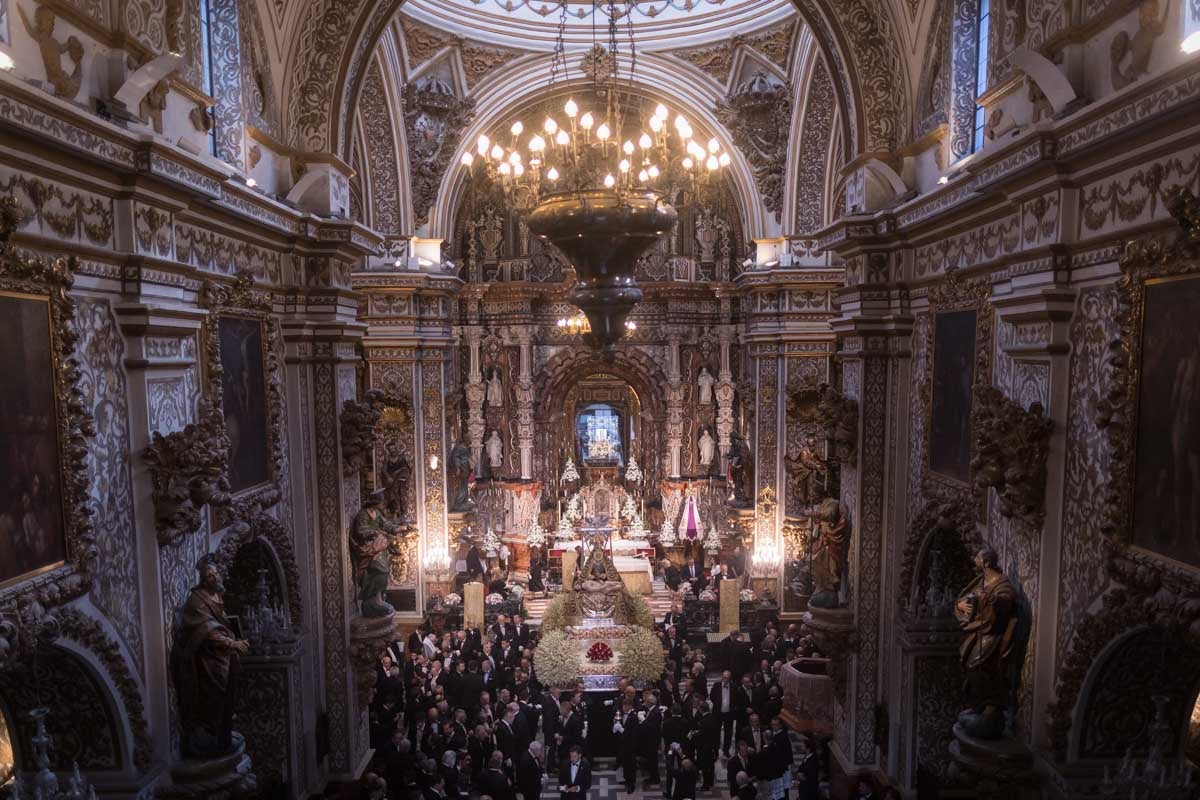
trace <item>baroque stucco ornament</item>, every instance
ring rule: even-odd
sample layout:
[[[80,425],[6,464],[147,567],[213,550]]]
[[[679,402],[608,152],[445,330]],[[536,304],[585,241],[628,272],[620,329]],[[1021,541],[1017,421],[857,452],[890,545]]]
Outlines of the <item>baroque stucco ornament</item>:
[[[409,166],[412,185],[411,196],[416,225],[427,222],[442,177],[452,161],[461,135],[474,117],[474,99],[458,97],[452,87],[435,77],[427,77],[405,86],[404,97],[404,120],[406,139],[408,143]]]
[[[1044,515],[1044,500],[1049,439],[1054,427],[1040,403],[1035,402],[1027,409],[1007,397],[999,389],[989,386],[976,386],[971,424],[975,440],[975,454],[971,466],[974,483],[981,490],[994,489],[997,495],[998,509],[1003,516],[1018,518],[1039,527]]]
[[[791,87],[772,78],[760,70],[739,85],[723,102],[719,102],[715,110],[718,119],[732,134],[735,143],[752,167],[758,188],[767,209],[779,219],[782,209],[791,113]]]
[[[833,458],[854,467],[857,462],[857,441],[859,412],[858,401],[846,396],[828,384],[822,384],[818,387],[815,420],[820,427],[830,445]]]
[[[344,472],[349,477],[368,465],[376,442],[376,428],[382,418],[385,407],[385,394],[382,390],[374,389],[367,392],[365,398],[361,401],[351,399],[344,402],[341,417],[342,451]]]

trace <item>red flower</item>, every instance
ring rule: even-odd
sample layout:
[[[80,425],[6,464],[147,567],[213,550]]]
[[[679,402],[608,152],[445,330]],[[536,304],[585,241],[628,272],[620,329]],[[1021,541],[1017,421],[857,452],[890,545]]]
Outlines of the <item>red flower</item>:
[[[614,655],[610,646],[601,640],[593,643],[588,649],[586,654],[588,659],[593,662],[608,662]]]

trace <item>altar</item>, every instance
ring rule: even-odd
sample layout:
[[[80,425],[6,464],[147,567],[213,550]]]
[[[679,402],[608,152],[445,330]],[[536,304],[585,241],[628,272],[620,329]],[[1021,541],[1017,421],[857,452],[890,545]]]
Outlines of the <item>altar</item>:
[[[613,553],[612,562],[618,572],[624,585],[632,593],[647,596],[653,594],[653,570],[651,561],[655,551],[648,541],[636,540],[613,540],[610,545]],[[573,551],[582,544],[580,540],[569,540],[556,543],[550,550],[551,558],[561,558],[563,553]]]

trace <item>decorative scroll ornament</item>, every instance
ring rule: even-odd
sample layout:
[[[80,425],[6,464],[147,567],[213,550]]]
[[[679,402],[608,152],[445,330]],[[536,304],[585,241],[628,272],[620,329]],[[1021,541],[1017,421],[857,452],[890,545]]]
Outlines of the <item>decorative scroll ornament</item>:
[[[200,529],[204,507],[224,508],[230,505],[230,487],[227,475],[230,444],[222,414],[211,401],[203,396],[199,402],[197,421],[181,430],[163,435],[154,431],[151,444],[143,450],[143,457],[149,466],[159,545],[172,544]]]
[[[831,455],[834,459],[855,467],[857,460],[857,441],[859,410],[857,401],[844,395],[829,384],[824,383],[819,386],[815,417],[832,449]]]
[[[975,386],[971,425],[975,438],[975,456],[971,464],[975,485],[982,490],[995,489],[1000,513],[1007,517],[1015,517],[1039,527],[1044,516],[1044,500],[1049,439],[1054,427],[1040,403],[1034,402],[1027,411],[993,386]]]
[[[757,71],[748,79],[739,85],[726,101],[717,103],[716,114],[721,123],[732,133],[735,144],[750,164],[754,172],[757,185],[766,207],[779,219],[783,207],[784,177],[791,116],[791,87],[766,75],[765,71]]]
[[[475,114],[473,98],[459,98],[451,86],[431,75],[405,86],[404,97],[404,118],[412,184],[412,203],[417,226],[426,222],[442,177],[452,160],[463,130],[469,125]]]
[[[61,42],[54,38],[57,18],[53,9],[48,5],[37,5],[32,24],[23,7],[17,4],[17,9],[27,33],[37,43],[47,79],[57,97],[72,100],[78,95],[82,84],[82,63],[85,49],[78,37],[71,35]],[[70,73],[63,69],[62,57],[65,52],[73,66]]]
[[[366,393],[364,400],[345,400],[341,416],[341,431],[343,466],[344,474],[348,476],[354,475],[367,466],[372,455],[376,442],[376,429],[383,416],[385,408],[385,396],[383,390],[373,389]]]

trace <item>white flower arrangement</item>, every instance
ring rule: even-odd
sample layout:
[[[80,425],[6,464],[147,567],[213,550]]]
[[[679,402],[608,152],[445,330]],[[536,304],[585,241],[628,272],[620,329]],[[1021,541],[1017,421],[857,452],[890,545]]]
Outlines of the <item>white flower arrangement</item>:
[[[557,537],[560,539],[565,539],[569,540],[574,538],[574,531],[572,521],[565,515],[560,518],[557,531]]]
[[[546,541],[546,536],[545,532],[535,517],[530,523],[526,536],[528,544],[532,547],[544,545]]]
[[[628,462],[625,474],[626,481],[636,484],[640,484],[643,478],[643,473],[633,456],[631,456]]]
[[[665,658],[660,640],[647,628],[639,627],[625,641],[619,657],[619,672],[634,680],[652,681],[660,678],[665,668]]]
[[[538,645],[534,652],[534,668],[540,681],[549,686],[562,686],[574,684],[579,673],[580,661],[577,646],[560,630],[546,633],[541,637]]]
[[[669,520],[665,520],[659,534],[659,542],[664,546],[673,546],[676,542],[676,538],[673,523]]]
[[[642,518],[635,513],[630,519],[627,531],[627,538],[635,540],[640,540],[644,538],[646,534],[646,529]]]
[[[701,601],[709,602],[717,600],[717,594],[713,591],[709,589],[704,589],[699,595],[698,599]]]
[[[569,456],[565,467],[561,476],[561,481],[564,483],[574,482],[580,480],[580,474],[573,462],[573,458]]]
[[[757,599],[756,593],[750,588],[742,589],[739,595],[741,601],[747,602],[751,602]]]
[[[703,543],[704,549],[709,552],[716,552],[720,550],[721,546],[721,540],[714,523],[714,525],[711,525]]]
[[[580,501],[578,494],[571,497],[568,503],[565,515],[565,517],[572,522],[576,522],[581,518]]]
[[[485,599],[485,605],[500,605],[506,602],[504,596],[498,593],[490,593]]]
[[[444,596],[443,601],[445,605],[453,607],[462,606],[463,599],[458,593],[450,593]]]
[[[637,515],[637,507],[633,499],[632,495],[626,494],[625,499],[620,512],[620,516],[624,519],[631,520]]]
[[[483,539],[483,548],[490,554],[495,554],[500,548],[502,543],[499,537],[492,528],[488,528]]]

